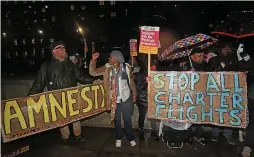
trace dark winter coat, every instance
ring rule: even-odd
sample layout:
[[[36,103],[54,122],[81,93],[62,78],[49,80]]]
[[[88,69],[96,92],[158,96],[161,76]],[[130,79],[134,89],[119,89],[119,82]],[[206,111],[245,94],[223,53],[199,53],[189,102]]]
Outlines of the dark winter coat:
[[[77,82],[81,83],[82,84],[92,84],[93,80],[87,75],[83,75],[85,74],[73,63],[70,60],[60,61],[52,57],[52,59],[51,60],[44,63],[43,64],[40,69],[35,80],[34,81],[32,87],[28,93],[28,95],[31,95],[43,92],[44,88],[47,87],[48,91],[61,89],[66,88],[74,87],[77,86]]]
[[[134,83],[135,81],[137,95],[136,96],[136,102],[137,106],[142,106],[147,107],[147,88],[148,84],[146,80],[147,74],[146,70],[142,69],[141,68],[139,72],[135,74],[135,76]]]
[[[147,97],[147,88],[148,84],[146,80],[147,75],[147,68],[148,62],[147,55],[139,54],[138,58],[137,56],[137,61],[138,65],[140,68],[139,72],[135,73],[135,77],[134,81],[136,86],[136,104],[139,108],[139,106],[146,107],[148,106]],[[155,55],[152,55],[152,61],[151,65],[156,65],[156,63],[157,59]]]

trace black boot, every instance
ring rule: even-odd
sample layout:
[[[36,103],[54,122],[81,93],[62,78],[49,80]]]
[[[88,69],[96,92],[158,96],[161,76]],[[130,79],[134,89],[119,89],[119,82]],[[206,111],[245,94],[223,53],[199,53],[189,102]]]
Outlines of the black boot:
[[[193,143],[193,138],[189,138],[186,142],[188,145],[192,145]]]
[[[159,137],[157,131],[152,130],[151,133],[154,140],[154,141],[158,142],[159,141]]]
[[[139,135],[140,141],[146,140],[145,139],[144,134],[144,128],[139,128]]]
[[[63,143],[62,144],[64,148],[67,147],[68,147],[69,143],[69,139],[63,139]]]

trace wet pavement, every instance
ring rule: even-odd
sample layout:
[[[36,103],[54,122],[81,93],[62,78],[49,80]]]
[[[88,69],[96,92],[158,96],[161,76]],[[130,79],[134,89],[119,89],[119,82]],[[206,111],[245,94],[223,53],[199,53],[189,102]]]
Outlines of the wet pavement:
[[[76,143],[73,136],[70,137],[70,141],[69,146],[65,148],[62,146],[62,142],[59,129],[48,131],[34,135],[18,140],[9,143],[3,144],[2,142],[2,156],[7,155],[8,157],[8,154],[14,156],[13,152],[19,148],[29,145],[29,148],[30,149],[16,156],[29,157],[238,157],[239,152],[241,151],[242,145],[239,141],[236,146],[229,145],[225,139],[221,135],[220,141],[215,143],[208,139],[208,145],[203,146],[195,140],[191,145],[186,144],[181,148],[178,149],[168,148],[166,143],[161,141],[156,143],[152,138],[149,138],[149,133],[147,130],[145,134],[146,138],[143,142],[139,140],[139,134],[137,130],[135,130],[135,139],[137,143],[136,147],[132,148],[129,144],[126,139],[123,139],[122,146],[121,148],[115,148],[114,143],[114,130],[111,128],[95,128],[83,127],[82,129],[84,134],[88,139],[80,144]],[[209,137],[209,133],[206,134],[207,138]]]

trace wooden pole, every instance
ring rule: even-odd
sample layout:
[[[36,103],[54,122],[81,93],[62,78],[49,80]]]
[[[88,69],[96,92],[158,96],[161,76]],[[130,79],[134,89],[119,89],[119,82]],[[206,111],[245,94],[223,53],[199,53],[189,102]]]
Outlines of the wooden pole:
[[[148,75],[150,78],[150,68],[151,62],[150,64],[151,60],[151,54],[149,52],[148,57]],[[148,93],[150,93],[150,81],[148,81]],[[151,49],[151,48],[150,47],[150,49]],[[147,96],[147,98],[148,98],[148,97]]]
[[[134,62],[133,64],[134,60],[134,58],[135,57],[131,56],[131,61],[132,59],[131,64],[133,68],[133,66]]]

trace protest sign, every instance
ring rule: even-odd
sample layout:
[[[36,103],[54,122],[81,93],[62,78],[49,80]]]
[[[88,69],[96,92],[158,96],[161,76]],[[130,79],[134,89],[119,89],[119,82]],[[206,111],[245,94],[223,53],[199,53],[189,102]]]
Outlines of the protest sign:
[[[200,124],[211,124],[221,126],[229,127],[246,128],[247,93],[246,73],[242,72],[190,72],[164,71],[166,72],[158,71],[152,71],[151,76],[150,91],[148,94],[148,118],[174,121],[181,122],[186,122]]]
[[[158,53],[159,41],[159,27],[143,26],[141,27],[140,36],[140,40],[139,51],[140,53],[151,54],[156,54]]]
[[[88,85],[80,86],[58,90],[45,92],[24,98],[19,98],[15,99],[5,100],[1,102],[2,137],[4,142],[7,142],[34,134],[58,127],[64,126],[75,121],[95,115],[100,113],[106,110],[104,102],[104,89],[103,84],[94,84],[92,85]]]
[[[137,56],[137,39],[130,39],[129,43],[130,45],[130,56]]]

